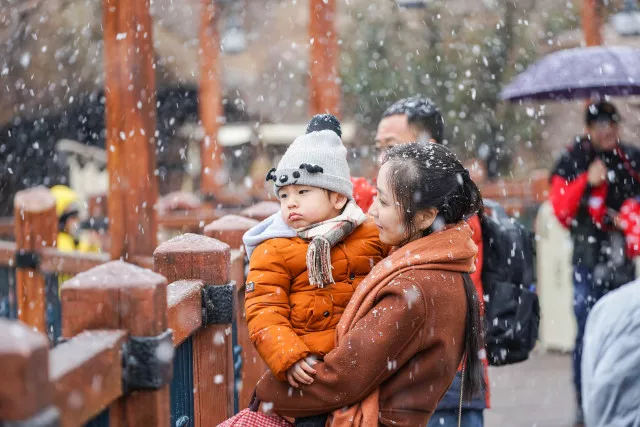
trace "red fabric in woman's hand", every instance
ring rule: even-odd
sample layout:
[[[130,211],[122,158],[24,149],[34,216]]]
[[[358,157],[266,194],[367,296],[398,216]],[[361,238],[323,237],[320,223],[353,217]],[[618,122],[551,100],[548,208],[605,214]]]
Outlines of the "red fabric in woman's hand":
[[[625,236],[627,247],[627,256],[631,258],[640,255],[640,200],[636,198],[632,199],[627,199],[621,207],[618,219],[618,223]]]

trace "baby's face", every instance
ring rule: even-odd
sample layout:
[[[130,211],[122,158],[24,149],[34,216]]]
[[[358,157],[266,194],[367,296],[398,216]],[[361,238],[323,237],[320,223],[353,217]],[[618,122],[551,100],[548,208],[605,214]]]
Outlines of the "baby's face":
[[[302,185],[287,185],[279,189],[278,193],[278,197],[280,201],[281,211],[284,220],[292,229],[298,229],[330,219],[339,215],[347,197],[320,188]]]

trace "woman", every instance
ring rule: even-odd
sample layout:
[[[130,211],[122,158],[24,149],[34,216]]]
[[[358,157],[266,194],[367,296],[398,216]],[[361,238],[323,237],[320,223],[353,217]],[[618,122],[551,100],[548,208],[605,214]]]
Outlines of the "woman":
[[[481,331],[478,296],[468,274],[473,271],[477,249],[464,218],[479,211],[482,205],[479,190],[454,155],[441,145],[412,143],[391,148],[377,178],[378,194],[369,212],[374,218],[383,243],[397,247],[394,253],[378,264],[356,290],[343,315],[336,333],[336,348],[314,366],[315,374],[298,391],[266,374],[256,387],[257,397],[279,414],[299,419],[331,412],[330,425],[377,425],[426,426],[437,404],[450,385],[460,364],[464,364],[463,398],[469,399],[484,387],[481,359]]]

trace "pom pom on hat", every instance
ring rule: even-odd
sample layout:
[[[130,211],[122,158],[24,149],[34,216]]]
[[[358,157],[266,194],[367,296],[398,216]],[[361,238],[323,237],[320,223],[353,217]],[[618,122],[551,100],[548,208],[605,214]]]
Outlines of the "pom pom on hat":
[[[318,114],[313,117],[308,124],[307,128],[305,133],[308,134],[315,131],[330,130],[336,133],[341,139],[342,133],[340,121],[334,116],[330,114]]]

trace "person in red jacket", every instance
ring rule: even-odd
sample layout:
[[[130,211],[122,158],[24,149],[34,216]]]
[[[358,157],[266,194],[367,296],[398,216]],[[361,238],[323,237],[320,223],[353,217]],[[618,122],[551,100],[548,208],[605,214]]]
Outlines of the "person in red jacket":
[[[619,227],[618,214],[625,200],[640,195],[640,183],[636,178],[640,165],[640,150],[620,142],[619,133],[620,114],[612,103],[602,101],[589,104],[585,112],[586,135],[578,137],[564,152],[552,172],[550,198],[556,218],[570,231],[573,242],[574,296],[573,307],[577,325],[577,331],[574,352],[573,369],[577,408],[575,426],[583,426],[581,387],[581,364],[583,336],[588,314],[595,303],[607,292],[634,279],[634,264],[625,251],[625,238]]]
[[[433,101],[428,98],[420,96],[414,96],[397,101],[384,112],[376,133],[375,142],[376,153],[379,160],[383,158],[387,150],[396,145],[414,142],[423,142],[442,143],[444,134],[444,119],[439,109]],[[460,391],[460,371],[430,420],[429,426],[439,427],[458,426],[457,422]],[[489,407],[489,393],[487,388],[485,395],[463,403],[462,427],[483,427],[483,410]],[[478,253],[475,260],[476,270],[471,277],[482,303],[483,289],[481,280],[482,270],[483,246],[480,220],[478,214],[467,219],[467,223],[473,231],[472,239],[478,247]],[[363,177],[351,178],[354,185],[354,200],[365,212],[370,207],[376,194],[375,186]],[[487,372],[485,359],[485,373]]]

